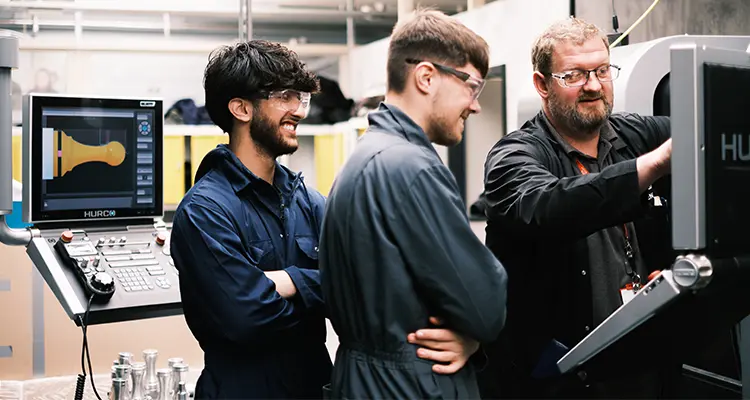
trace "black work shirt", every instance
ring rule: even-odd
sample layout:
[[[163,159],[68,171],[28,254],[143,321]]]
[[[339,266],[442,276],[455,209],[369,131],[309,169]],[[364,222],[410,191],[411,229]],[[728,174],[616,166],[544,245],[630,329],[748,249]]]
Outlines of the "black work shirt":
[[[620,291],[627,284],[633,282],[633,272],[643,278],[649,274],[639,249],[636,230],[631,220],[621,225],[613,226],[595,232],[587,236],[585,240],[588,251],[588,271],[581,268],[581,275],[590,274],[592,301],[592,329],[597,326],[622,305],[623,301]],[[597,157],[591,157],[576,149],[560,135],[543,112],[541,120],[553,139],[559,144],[574,166],[578,160],[589,173],[599,173],[605,168],[622,159],[612,149],[616,147],[621,148],[625,145],[608,121],[601,129],[598,146]],[[627,230],[627,239],[633,250],[633,260],[628,260],[625,250],[625,226]],[[584,175],[578,167],[579,174]]]
[[[660,146],[670,135],[669,118],[644,116],[630,113],[617,113],[610,116],[608,123],[615,135],[611,137],[605,128],[601,145],[602,155],[596,160],[583,157],[582,162],[592,171],[583,177],[571,155],[555,137],[541,112],[524,124],[522,128],[503,137],[489,152],[485,166],[485,195],[487,220],[486,244],[504,265],[509,277],[507,320],[502,339],[496,346],[503,351],[490,355],[490,364],[485,375],[492,378],[495,363],[511,365],[521,374],[530,374],[545,348],[555,339],[570,349],[586,336],[606,314],[618,307],[623,269],[622,224],[633,222],[643,238],[653,230],[640,228],[649,226],[641,199],[635,158]],[[654,255],[672,249],[666,234],[657,247],[632,240],[643,255],[649,270],[669,267],[654,261]]]

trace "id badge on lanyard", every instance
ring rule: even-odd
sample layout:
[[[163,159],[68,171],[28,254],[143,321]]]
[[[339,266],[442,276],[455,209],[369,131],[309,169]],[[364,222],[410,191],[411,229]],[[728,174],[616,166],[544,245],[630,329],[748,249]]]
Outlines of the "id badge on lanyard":
[[[641,278],[633,268],[635,264],[634,251],[631,242],[628,229],[625,223],[622,227],[624,236],[624,252],[626,257],[625,264],[625,271],[631,280],[632,281],[619,290],[624,304],[630,301],[641,288],[642,287]],[[590,173],[587,168],[576,158],[575,162],[582,175],[586,175]]]

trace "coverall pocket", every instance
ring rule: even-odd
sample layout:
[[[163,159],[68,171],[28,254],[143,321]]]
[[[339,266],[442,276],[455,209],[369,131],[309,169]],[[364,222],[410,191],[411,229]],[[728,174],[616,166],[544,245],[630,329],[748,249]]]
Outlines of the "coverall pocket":
[[[305,237],[302,236],[294,238],[301,253],[297,257],[296,267],[308,269],[317,269],[318,255],[318,241],[313,237]]]
[[[273,244],[271,240],[263,240],[249,243],[248,248],[248,253],[250,260],[262,270],[271,270],[276,267],[273,261],[274,252],[273,249]]]

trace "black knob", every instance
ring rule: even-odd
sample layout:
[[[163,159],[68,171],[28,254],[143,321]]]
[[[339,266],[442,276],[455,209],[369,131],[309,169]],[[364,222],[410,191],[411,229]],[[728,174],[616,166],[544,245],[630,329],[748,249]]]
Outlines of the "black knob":
[[[91,277],[91,284],[94,289],[104,292],[111,292],[114,288],[114,281],[111,275],[105,272],[98,272]]]

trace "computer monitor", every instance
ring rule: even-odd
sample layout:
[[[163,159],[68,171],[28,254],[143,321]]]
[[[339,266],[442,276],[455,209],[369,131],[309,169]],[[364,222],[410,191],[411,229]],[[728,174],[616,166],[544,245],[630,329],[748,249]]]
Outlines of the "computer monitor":
[[[750,236],[745,232],[750,224],[750,185],[750,120],[747,115],[750,105],[750,96],[746,93],[750,86],[750,54],[745,51],[687,44],[673,46],[671,50],[671,104],[673,148],[672,157],[672,201],[673,245],[676,250],[699,251],[714,257],[730,257],[750,253]]]
[[[53,94],[29,94],[24,97],[23,144],[24,148],[23,201],[24,221],[33,224],[60,222],[135,219],[159,217],[163,215],[162,187],[163,105],[161,100],[136,98],[77,97]]]

